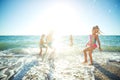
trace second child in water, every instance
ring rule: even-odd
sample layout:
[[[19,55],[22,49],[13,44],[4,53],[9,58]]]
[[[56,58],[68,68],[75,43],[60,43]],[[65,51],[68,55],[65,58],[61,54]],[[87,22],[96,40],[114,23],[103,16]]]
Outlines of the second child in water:
[[[87,63],[88,62],[87,57],[87,52],[88,52],[90,59],[90,65],[92,65],[93,64],[92,55],[93,50],[98,47],[100,51],[101,51],[101,47],[99,38],[98,34],[101,33],[98,31],[100,31],[98,26],[96,26],[98,25],[94,26],[92,30],[92,34],[90,35],[90,39],[86,46],[88,47],[83,50],[84,54],[84,62],[82,63]],[[98,44],[98,45],[97,47],[96,41]]]
[[[45,35],[43,33],[40,40],[40,56],[42,56],[43,47],[44,48],[46,48],[46,53],[47,51],[47,46],[45,40]]]

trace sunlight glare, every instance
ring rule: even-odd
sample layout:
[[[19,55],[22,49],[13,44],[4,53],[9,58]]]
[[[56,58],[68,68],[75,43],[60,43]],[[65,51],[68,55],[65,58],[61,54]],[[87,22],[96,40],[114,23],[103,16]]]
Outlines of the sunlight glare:
[[[61,35],[66,35],[73,34],[79,32],[78,29],[78,28],[80,25],[80,20],[79,15],[78,15],[76,10],[73,6],[73,5],[65,3],[57,3],[55,4],[48,7],[50,8],[46,8],[41,16],[40,15],[38,20],[39,22],[39,26],[38,26],[35,28],[38,29],[38,27],[39,27],[44,31],[42,32],[46,32],[47,29],[47,31],[51,29],[52,29]]]

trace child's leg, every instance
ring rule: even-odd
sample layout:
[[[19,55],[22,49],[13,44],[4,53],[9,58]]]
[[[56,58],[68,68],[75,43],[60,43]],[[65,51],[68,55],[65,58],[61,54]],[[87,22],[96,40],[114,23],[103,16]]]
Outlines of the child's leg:
[[[93,64],[92,57],[92,51],[89,51],[90,62],[91,66]]]
[[[92,48],[90,48],[89,51],[90,63],[91,66],[93,63],[92,57],[92,53],[94,49]]]
[[[87,54],[88,48],[84,49],[83,53],[84,51],[84,63],[88,62],[87,59]]]
[[[40,57],[42,54],[42,48],[40,48]]]

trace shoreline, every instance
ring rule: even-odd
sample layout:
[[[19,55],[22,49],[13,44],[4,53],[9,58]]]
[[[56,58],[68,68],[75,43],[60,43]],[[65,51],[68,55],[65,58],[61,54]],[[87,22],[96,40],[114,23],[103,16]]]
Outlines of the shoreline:
[[[56,76],[56,79],[59,79],[60,76],[57,75],[61,75],[61,80],[65,78],[68,78],[69,80],[70,76],[72,80],[72,78],[81,79],[84,79],[85,77],[85,72],[83,71],[87,70],[87,77],[88,75],[90,79],[90,74],[92,79],[93,76],[93,79],[91,80],[114,80],[112,79],[119,80],[120,78],[120,72],[119,74],[120,68],[120,56],[119,58],[120,53],[116,52],[101,52],[103,53],[95,52],[93,54],[93,59],[94,63],[92,67],[88,68],[87,65],[82,65],[81,63],[83,59],[83,54],[74,52],[74,54],[72,50],[71,49],[70,53],[66,51],[64,55],[64,51],[59,52],[56,57],[55,57],[53,61],[48,59],[45,59],[45,61],[41,61],[41,60],[40,56],[39,58],[37,53],[37,55],[24,56],[20,55],[20,56],[15,55],[9,56],[10,55],[5,55],[0,57],[1,61],[0,60],[1,64],[5,62],[6,66],[7,67],[2,66],[0,69],[0,71],[4,71],[3,72],[3,75],[4,74],[8,76],[4,76],[3,79],[7,79],[9,78],[11,80],[17,80],[19,76],[19,80],[21,78],[23,80],[28,77],[28,76],[32,74],[34,79],[36,75],[38,75],[39,74],[38,78],[39,77],[44,74],[40,73],[42,72],[46,74],[43,75],[47,77],[44,78],[51,78],[51,80],[54,78],[51,76]],[[37,74],[35,75],[30,72],[36,73]],[[11,71],[11,69],[14,72],[13,74]],[[2,80],[2,75],[1,75],[0,74],[0,76]],[[13,75],[9,75],[10,72]],[[11,68],[9,65],[11,65],[12,64]],[[72,74],[74,76],[72,77],[71,76]],[[16,63],[19,62],[19,64]],[[49,56],[45,57],[46,58]],[[16,68],[16,73],[15,71]],[[64,73],[64,77],[63,75]],[[42,76],[41,78],[43,78]],[[14,65],[15,64],[17,65]]]

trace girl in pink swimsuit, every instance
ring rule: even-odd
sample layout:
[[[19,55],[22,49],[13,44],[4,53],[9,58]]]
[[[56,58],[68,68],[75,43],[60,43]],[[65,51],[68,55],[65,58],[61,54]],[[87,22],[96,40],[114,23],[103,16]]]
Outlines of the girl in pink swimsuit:
[[[90,40],[87,44],[86,46],[90,47],[97,48],[96,40],[91,34],[90,36]]]
[[[101,52],[100,40],[99,39],[98,33],[99,35],[99,27],[97,25],[93,27],[92,31],[92,35],[90,35],[90,39],[86,46],[88,47],[83,50],[84,54],[84,62],[82,63],[87,63],[88,62],[87,57],[87,51],[89,53],[90,61],[90,65],[94,64],[93,63],[92,58],[92,53],[95,48],[97,48],[97,46],[96,41],[98,43],[98,47]]]

